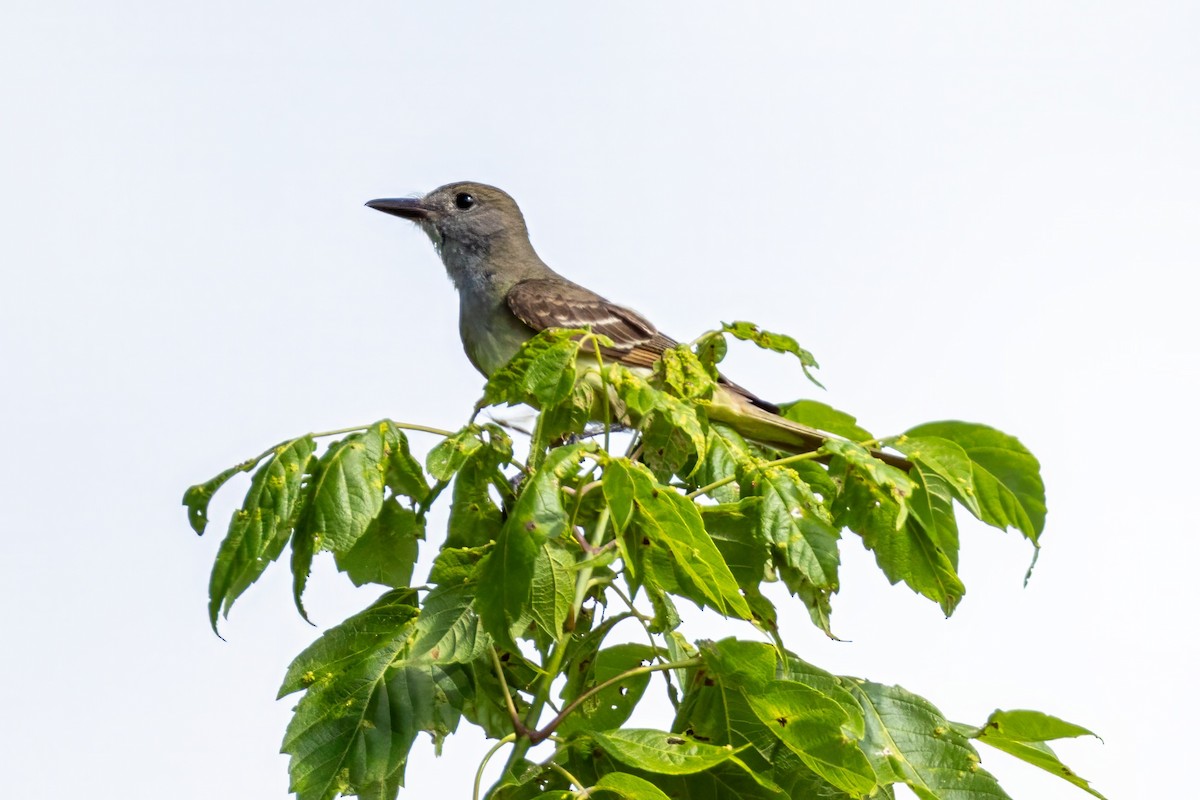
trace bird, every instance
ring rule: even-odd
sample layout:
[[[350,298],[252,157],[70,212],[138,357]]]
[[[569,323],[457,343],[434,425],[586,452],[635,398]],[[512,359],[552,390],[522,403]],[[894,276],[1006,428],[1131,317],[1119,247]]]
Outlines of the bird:
[[[532,245],[525,219],[516,201],[504,190],[482,183],[466,181],[446,184],[420,197],[385,198],[368,201],[367,207],[414,222],[432,242],[459,296],[459,331],[466,356],[486,378],[504,367],[526,341],[545,329],[589,329],[610,339],[612,345],[601,347],[601,357],[645,373],[678,341],[663,333],[644,315],[610,300],[556,272],[541,259]],[[727,425],[747,439],[795,454],[819,449],[827,440],[841,438],[783,417],[778,406],[761,398],[720,374],[707,410],[709,419]],[[908,470],[910,463],[893,454],[873,449],[872,454],[892,466]]]

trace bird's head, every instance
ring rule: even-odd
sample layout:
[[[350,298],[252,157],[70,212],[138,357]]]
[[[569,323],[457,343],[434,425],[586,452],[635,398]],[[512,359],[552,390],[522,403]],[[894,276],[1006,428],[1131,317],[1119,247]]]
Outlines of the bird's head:
[[[461,250],[470,253],[488,253],[498,245],[523,241],[527,242],[528,234],[523,216],[515,201],[505,192],[495,187],[475,182],[457,182],[442,186],[419,198],[397,198],[371,200],[366,205],[377,210],[414,221],[427,233],[440,252]]]

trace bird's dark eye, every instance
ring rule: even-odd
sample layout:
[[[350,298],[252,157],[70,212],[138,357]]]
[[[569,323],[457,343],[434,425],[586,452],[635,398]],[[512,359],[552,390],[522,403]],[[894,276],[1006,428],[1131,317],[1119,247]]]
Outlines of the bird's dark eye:
[[[464,210],[472,208],[476,202],[475,198],[469,193],[462,192],[457,194],[455,197],[455,204],[457,208]]]

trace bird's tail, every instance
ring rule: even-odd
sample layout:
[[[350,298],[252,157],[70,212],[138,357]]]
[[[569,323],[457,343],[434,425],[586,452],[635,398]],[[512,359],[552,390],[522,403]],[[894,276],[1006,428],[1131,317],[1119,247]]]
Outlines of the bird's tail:
[[[758,406],[733,392],[717,390],[707,408],[709,419],[727,425],[746,438],[759,443],[789,452],[798,453],[814,451],[820,448],[826,440],[842,438],[793,421]],[[912,463],[898,455],[878,450],[871,450],[872,455],[890,465],[907,471],[912,468]]]

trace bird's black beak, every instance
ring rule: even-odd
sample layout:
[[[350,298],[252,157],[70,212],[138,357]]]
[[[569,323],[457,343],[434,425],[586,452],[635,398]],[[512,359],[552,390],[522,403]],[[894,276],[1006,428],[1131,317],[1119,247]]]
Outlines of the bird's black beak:
[[[393,198],[389,199],[378,199],[367,202],[367,206],[379,211],[414,221],[419,221],[428,218],[429,212],[421,203],[421,199],[405,198]]]

